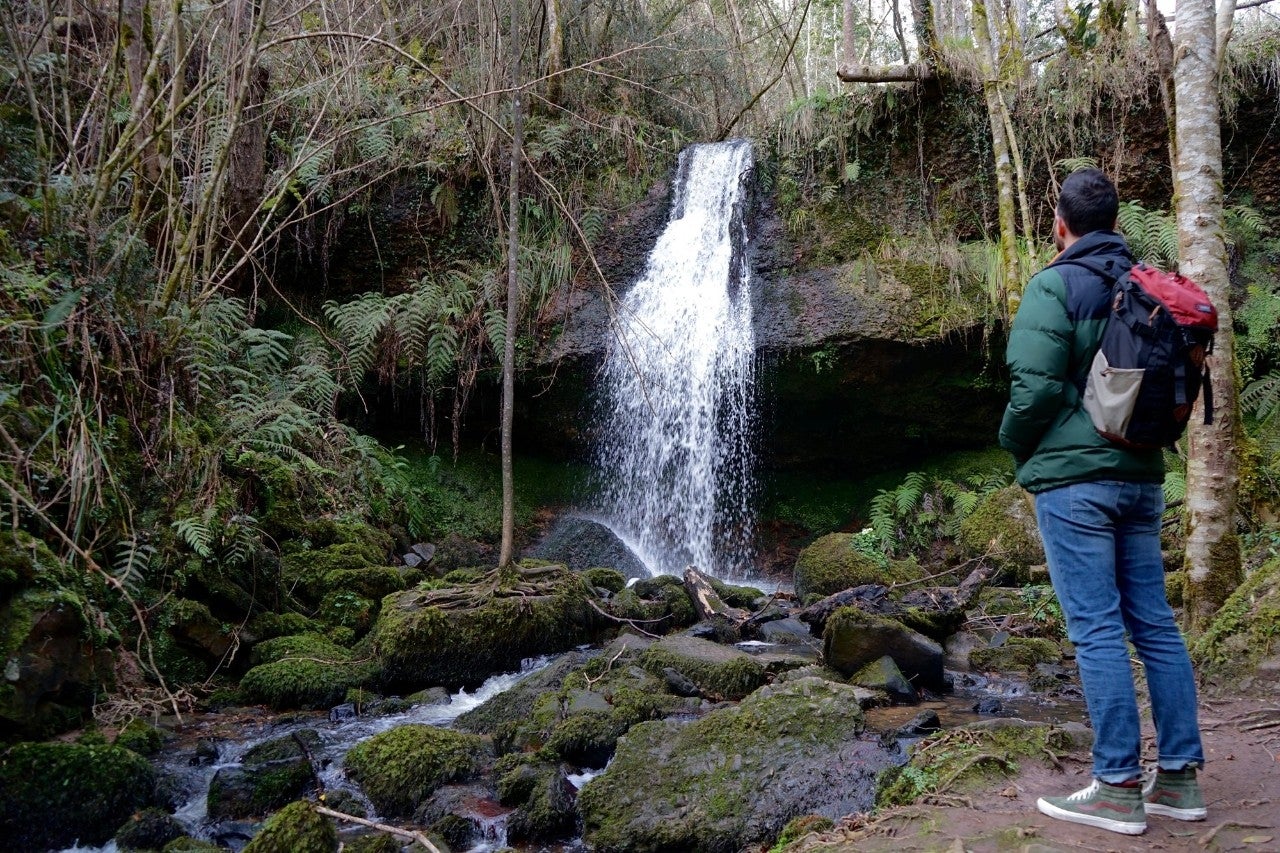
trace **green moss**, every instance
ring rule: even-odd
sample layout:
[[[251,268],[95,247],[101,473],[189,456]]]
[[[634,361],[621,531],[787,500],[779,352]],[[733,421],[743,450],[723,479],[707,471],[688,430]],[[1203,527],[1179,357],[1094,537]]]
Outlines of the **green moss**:
[[[183,836],[172,841],[164,846],[162,853],[224,853],[224,849],[213,843],[187,836]]]
[[[1029,566],[1045,564],[1045,555],[1036,524],[1034,510],[1028,495],[1018,486],[1014,485],[993,492],[983,498],[970,514],[962,520],[958,538],[966,556],[971,558],[986,555],[1001,571],[1006,581],[1021,585],[1029,581]]]
[[[318,814],[310,803],[299,800],[286,806],[267,820],[260,831],[244,849],[243,853],[327,853],[338,850],[338,840],[336,828],[331,820]]]
[[[376,603],[353,592],[345,590],[339,590],[326,594],[320,602],[317,615],[320,620],[330,626],[350,629],[354,637],[363,634],[372,626],[376,612]]]
[[[115,745],[128,749],[143,756],[151,756],[159,751],[163,743],[163,737],[161,732],[141,719],[134,718],[117,735],[114,741]]]
[[[146,760],[133,752],[117,746],[56,743],[19,743],[0,757],[0,836],[15,849],[65,848],[78,839],[83,844],[102,844],[134,811],[151,803],[155,782],[154,772]]]
[[[1010,637],[1000,647],[976,649],[969,656],[970,667],[975,671],[998,671],[1002,672],[1015,671],[1031,672],[1039,663],[1055,663],[1061,660],[1061,648],[1051,640],[1040,638]]]
[[[721,581],[715,578],[709,578],[712,587],[724,603],[732,607],[751,609],[759,599],[764,598],[765,594],[760,590],[753,587],[732,585]]]
[[[1280,558],[1273,558],[1251,574],[1227,600],[1208,627],[1192,645],[1192,656],[1207,673],[1218,677],[1237,678],[1252,674],[1258,664],[1275,654],[1280,633]]]
[[[342,591],[352,592],[377,602],[390,593],[406,588],[405,579],[397,568],[390,566],[370,566],[362,568],[335,569],[329,572],[323,577],[323,587],[327,592]]]
[[[1079,725],[1065,727],[1033,724],[1018,720],[998,720],[993,722],[944,731],[923,740],[912,747],[911,756],[905,765],[882,773],[877,784],[876,803],[878,808],[909,804],[931,794],[949,794],[964,790],[976,780],[1007,777],[1017,772],[1021,761],[1032,759],[1047,761],[1047,756],[1087,749],[1092,734]]]
[[[811,833],[822,832],[831,829],[835,823],[829,818],[818,815],[803,815],[793,819],[787,823],[771,850],[770,853],[780,853],[785,847]]]
[[[241,682],[241,690],[250,701],[265,703],[276,709],[291,708],[327,708],[337,703],[349,689],[371,683],[379,672],[375,661],[356,658],[352,652],[316,633],[277,638],[261,643],[254,649],[253,660],[259,663],[247,672]]]
[[[445,783],[470,777],[480,768],[486,748],[479,737],[422,725],[402,725],[376,735],[356,745],[347,755],[345,765],[348,775],[359,783],[380,815],[408,818],[428,796]]]
[[[136,813],[116,832],[115,839],[118,849],[124,853],[159,850],[172,841],[183,836],[185,831],[180,823],[166,811],[155,808],[148,808]]]
[[[763,817],[760,800],[769,798],[765,785],[789,784],[786,774],[828,756],[831,750],[857,737],[863,727],[862,714],[853,696],[854,688],[813,679],[758,690],[736,707],[720,709],[686,725],[664,720],[636,725],[621,744],[609,771],[590,781],[578,795],[586,842],[594,849],[606,851],[737,850],[780,832],[787,819],[773,811]],[[785,808],[775,800],[772,808]]]
[[[475,686],[491,673],[515,670],[526,657],[566,650],[594,639],[613,627],[590,604],[595,592],[581,575],[562,568],[538,569],[536,575],[516,574],[506,577],[488,579],[474,585],[434,591],[412,590],[387,596],[372,637],[384,664],[387,689],[413,690],[429,683],[450,687]],[[535,582],[543,594],[512,593],[513,588],[526,589]],[[434,602],[449,602],[447,609]]]
[[[527,763],[508,772],[500,783],[501,803],[516,807],[516,811],[509,816],[507,824],[507,839],[514,843],[533,841],[548,841],[570,837],[575,834],[577,822],[574,793],[559,765],[547,763]]]
[[[608,568],[588,568],[582,574],[593,587],[604,589],[616,594],[622,591],[626,585],[626,578],[618,571]]]
[[[660,679],[665,668],[672,668],[694,683],[707,695],[730,700],[741,699],[765,683],[767,675],[765,667],[751,656],[730,647],[686,636],[672,636],[659,641],[643,652],[639,661],[645,669]]]
[[[619,618],[649,621],[649,631],[671,631],[694,624],[698,618],[698,614],[680,579],[670,576],[660,576],[646,580],[642,580],[614,596],[609,602],[609,611]]]
[[[383,554],[369,546],[355,543],[340,543],[325,548],[286,553],[282,560],[281,573],[287,587],[294,590],[305,599],[312,602],[318,601],[328,590],[327,579],[334,572],[357,572],[366,568],[379,566],[386,560]],[[348,577],[343,574],[336,577]]]
[[[403,846],[403,841],[396,836],[385,833],[377,832],[365,835],[346,841],[343,848],[346,853],[401,853]]]
[[[302,614],[291,612],[287,613],[263,613],[256,616],[248,623],[248,630],[261,641],[292,635],[318,632],[321,626]]]
[[[904,561],[885,564],[855,547],[855,534],[835,533],[821,537],[801,552],[796,562],[794,582],[796,594],[803,598],[810,595],[826,596],[863,584],[891,584],[916,580],[924,575],[916,563]]]
[[[1185,571],[1166,572],[1165,579],[1165,591],[1169,604],[1175,608],[1181,607],[1184,600],[1184,593],[1187,575]]]

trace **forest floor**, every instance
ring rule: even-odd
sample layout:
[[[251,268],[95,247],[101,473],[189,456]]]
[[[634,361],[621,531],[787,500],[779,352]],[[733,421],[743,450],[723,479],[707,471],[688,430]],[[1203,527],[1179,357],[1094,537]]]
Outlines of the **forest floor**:
[[[938,851],[942,853],[1013,851],[1020,853],[1051,853],[1055,851],[1224,851],[1229,850],[1280,851],[1280,696],[1209,696],[1201,699],[1200,716],[1207,763],[1199,776],[1209,812],[1204,822],[1186,822],[1151,816],[1145,835],[1127,836],[1051,819],[1036,811],[1037,796],[1066,794],[1087,786],[1091,779],[1088,753],[1062,755],[1062,770],[1032,761],[1024,761],[1018,775],[930,803],[895,808],[880,813],[869,823],[853,820],[800,846],[803,851]],[[1147,754],[1154,754],[1154,733],[1148,722],[1145,737]]]

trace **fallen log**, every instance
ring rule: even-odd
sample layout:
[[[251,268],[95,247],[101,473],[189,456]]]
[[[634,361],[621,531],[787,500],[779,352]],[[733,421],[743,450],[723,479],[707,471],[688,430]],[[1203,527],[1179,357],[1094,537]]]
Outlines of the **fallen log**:
[[[701,619],[706,621],[717,617],[725,619],[739,626],[752,616],[748,611],[730,606],[723,601],[712,585],[708,577],[693,566],[688,566],[684,572],[683,583]]]

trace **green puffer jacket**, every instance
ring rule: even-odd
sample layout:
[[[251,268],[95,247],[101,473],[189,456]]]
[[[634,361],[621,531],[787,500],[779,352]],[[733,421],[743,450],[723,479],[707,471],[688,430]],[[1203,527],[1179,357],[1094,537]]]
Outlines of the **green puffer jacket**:
[[[1110,288],[1114,278],[1134,264],[1124,238],[1112,231],[1097,231],[1080,238],[1028,283],[1010,333],[1006,359],[1012,375],[1011,395],[999,432],[999,443],[1015,456],[1019,484],[1033,493],[1076,482],[1107,480],[1162,482],[1164,474],[1162,450],[1134,451],[1116,446],[1098,434],[1081,403],[1083,381],[1100,341],[1108,317]]]

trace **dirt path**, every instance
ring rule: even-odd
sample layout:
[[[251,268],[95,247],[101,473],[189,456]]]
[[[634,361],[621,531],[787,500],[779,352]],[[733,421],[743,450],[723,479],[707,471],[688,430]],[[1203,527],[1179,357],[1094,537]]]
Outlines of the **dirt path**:
[[[1182,850],[1191,851],[1251,850],[1280,852],[1280,695],[1257,698],[1229,697],[1203,700],[1200,707],[1207,763],[1200,776],[1209,811],[1205,822],[1184,822],[1158,817],[1149,818],[1145,835],[1130,837],[1046,818],[1035,810],[1035,798],[1044,794],[1065,794],[1090,784],[1088,754],[1064,756],[1063,771],[1034,761],[1024,762],[1018,775],[954,798],[943,798],[933,803],[898,808],[881,814],[871,825],[847,825],[799,847],[805,851],[997,851],[1036,853],[1073,850],[1112,851]],[[1153,733],[1147,728],[1147,754],[1154,754]]]

